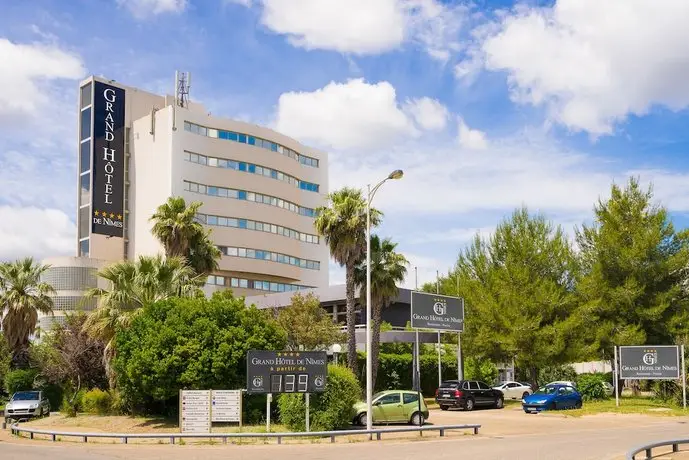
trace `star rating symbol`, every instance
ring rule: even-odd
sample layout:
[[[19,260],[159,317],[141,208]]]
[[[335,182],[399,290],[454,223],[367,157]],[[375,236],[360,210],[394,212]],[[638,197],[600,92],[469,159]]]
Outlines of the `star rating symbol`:
[[[99,216],[99,211],[95,210],[94,213],[94,215]]]
[[[114,213],[110,213],[110,217],[111,219],[115,217],[115,214]]]
[[[117,215],[118,220],[122,220],[122,215],[120,214]]]

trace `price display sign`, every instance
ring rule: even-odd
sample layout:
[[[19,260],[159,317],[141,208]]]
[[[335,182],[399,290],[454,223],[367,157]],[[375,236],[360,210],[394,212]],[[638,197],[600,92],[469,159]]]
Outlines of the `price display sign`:
[[[247,356],[247,392],[253,394],[270,393],[274,394],[285,393],[316,393],[325,391],[327,372],[327,357],[326,352],[264,351],[250,350]]]
[[[180,390],[180,428],[182,433],[209,433],[211,430],[211,390]]]

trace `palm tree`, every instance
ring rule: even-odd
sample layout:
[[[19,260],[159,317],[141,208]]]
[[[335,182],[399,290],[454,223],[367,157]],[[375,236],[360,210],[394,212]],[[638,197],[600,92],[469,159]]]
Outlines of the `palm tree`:
[[[198,275],[207,275],[218,268],[218,261],[221,256],[221,252],[210,238],[210,230],[206,230],[196,218],[198,211],[203,204],[199,202],[193,202],[187,205],[183,197],[170,197],[165,204],[159,206],[150,220],[154,222],[152,233],[163,246],[167,257],[185,257],[191,267]]]
[[[12,353],[11,365],[15,368],[24,368],[28,366],[29,360],[29,338],[35,331],[39,312],[45,314],[52,314],[53,301],[50,295],[56,292],[50,284],[41,281],[41,277],[49,267],[35,262],[32,257],[13,262],[7,262],[0,264],[0,316],[5,337]]]
[[[318,232],[329,246],[331,255],[338,263],[346,268],[346,303],[348,342],[348,365],[356,375],[357,371],[356,337],[355,324],[355,285],[354,270],[357,263],[365,252],[366,240],[366,201],[360,190],[346,187],[328,195],[328,202],[326,206],[320,207],[316,210],[317,214],[315,225]],[[377,209],[370,209],[370,216],[371,226],[377,226],[380,222],[382,215]]]
[[[93,288],[87,292],[86,298],[99,298],[99,307],[89,315],[83,326],[87,333],[105,344],[104,361],[111,386],[114,386],[114,375],[110,366],[115,354],[114,339],[118,329],[128,327],[134,317],[146,306],[172,297],[197,295],[205,277],[197,275],[182,257],[163,258],[159,255],[154,257],[141,255],[136,261],[124,261],[115,263],[100,270],[98,275],[110,283],[109,289]]]
[[[170,197],[165,204],[159,206],[156,211],[150,219],[154,224],[152,229],[152,233],[160,242],[163,246],[167,257],[187,257],[192,238],[200,232],[203,232],[203,227],[196,219],[196,215],[202,204],[201,202],[191,202],[188,207],[183,197]]]
[[[220,250],[210,238],[210,230],[206,231],[202,230],[194,235],[191,240],[190,245],[189,252],[187,257],[189,265],[194,269],[197,274],[205,276],[218,269],[219,267],[218,261],[222,254]]]
[[[395,251],[397,244],[387,237],[381,241],[377,235],[372,235],[371,240],[371,283],[372,323],[371,354],[373,387],[374,389],[378,367],[378,358],[380,346],[380,333],[382,321],[382,311],[389,306],[392,300],[398,293],[397,285],[403,282],[406,276],[409,263],[405,256]],[[361,303],[365,303],[366,271],[365,256],[356,267],[355,272],[356,284],[362,288]]]

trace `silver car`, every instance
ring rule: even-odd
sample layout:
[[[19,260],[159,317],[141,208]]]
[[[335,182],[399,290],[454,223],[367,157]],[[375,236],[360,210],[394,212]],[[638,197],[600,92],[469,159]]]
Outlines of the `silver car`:
[[[13,420],[18,421],[38,417],[46,416],[50,414],[50,405],[48,400],[41,391],[21,391],[13,394],[9,401],[5,407],[5,418],[7,423]]]

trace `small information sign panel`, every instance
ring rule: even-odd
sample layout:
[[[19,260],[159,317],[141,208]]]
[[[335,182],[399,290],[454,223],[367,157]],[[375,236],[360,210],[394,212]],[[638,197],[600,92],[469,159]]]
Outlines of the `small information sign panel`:
[[[211,412],[212,422],[232,422],[241,423],[242,403],[242,395],[240,390],[213,390],[211,396]]]
[[[210,433],[211,429],[211,390],[180,390],[180,428],[182,433]]]

